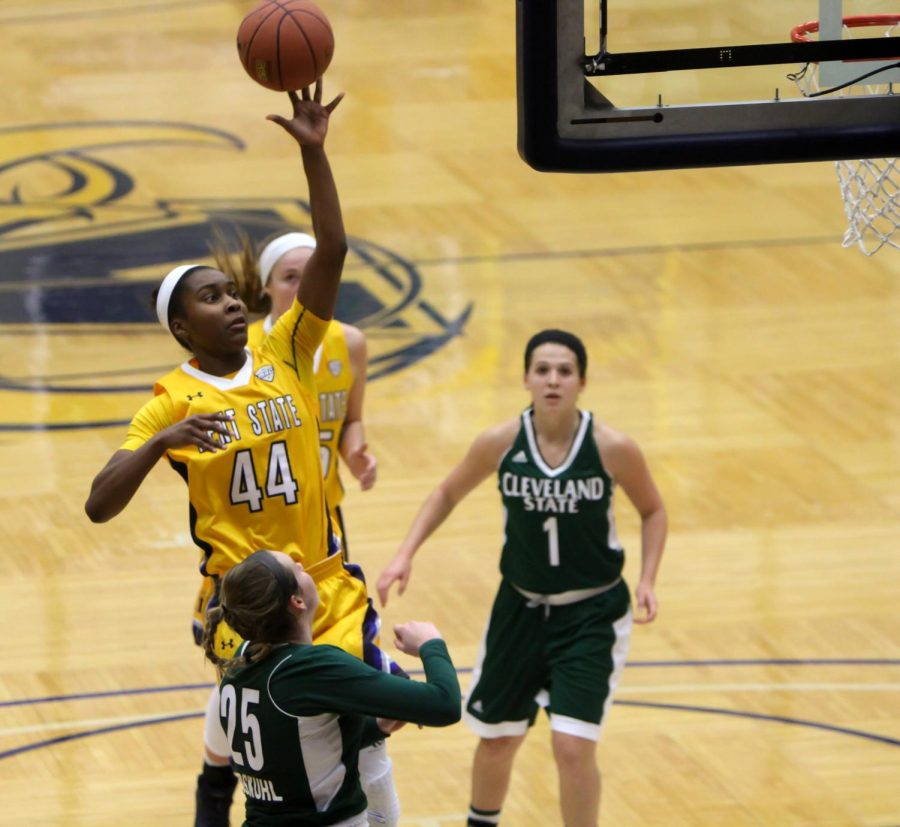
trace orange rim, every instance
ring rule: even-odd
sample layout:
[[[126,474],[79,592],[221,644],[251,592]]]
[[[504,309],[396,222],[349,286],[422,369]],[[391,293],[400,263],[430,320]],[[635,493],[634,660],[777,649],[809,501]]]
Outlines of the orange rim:
[[[849,28],[883,26],[890,27],[900,23],[900,14],[877,14],[873,15],[848,16],[843,18],[843,25]],[[795,42],[810,42],[808,35],[819,32],[819,20],[813,20],[794,27],[791,31],[791,39]]]

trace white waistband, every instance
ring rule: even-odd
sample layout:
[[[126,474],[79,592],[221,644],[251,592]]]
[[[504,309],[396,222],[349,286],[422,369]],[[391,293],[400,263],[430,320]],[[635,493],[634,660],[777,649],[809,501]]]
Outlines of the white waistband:
[[[623,578],[619,577],[614,581],[603,586],[585,589],[573,590],[551,594],[543,594],[531,592],[511,584],[514,589],[529,600],[529,607],[540,605],[551,606],[560,606],[575,603],[603,593],[610,590],[619,584]]]

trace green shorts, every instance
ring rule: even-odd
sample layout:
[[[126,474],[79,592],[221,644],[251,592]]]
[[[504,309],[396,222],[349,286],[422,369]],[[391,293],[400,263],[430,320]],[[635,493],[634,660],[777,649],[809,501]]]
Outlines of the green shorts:
[[[504,579],[496,596],[473,674],[473,682],[464,704],[464,720],[477,735],[485,738],[524,735],[535,720],[539,706],[547,707],[552,729],[596,741],[626,659],[632,623],[629,589],[623,580],[606,592],[570,604],[548,606],[530,601]]]

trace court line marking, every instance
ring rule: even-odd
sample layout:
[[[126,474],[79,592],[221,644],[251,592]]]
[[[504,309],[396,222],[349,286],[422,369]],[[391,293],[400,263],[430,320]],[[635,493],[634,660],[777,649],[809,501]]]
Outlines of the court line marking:
[[[661,703],[636,700],[614,700],[614,705],[682,712],[721,715],[784,724],[822,730],[831,733],[864,739],[891,746],[900,746],[900,740],[870,732],[814,721],[775,715],[714,707]],[[194,712],[147,718],[54,737],[22,745],[0,752],[0,760],[44,748],[67,742],[128,729],[203,717],[204,712]]]
[[[27,734],[65,730],[79,728],[108,727],[122,724],[139,725],[143,723],[153,723],[168,719],[161,713],[153,714],[118,716],[67,721],[46,722],[27,726],[0,728],[0,737],[22,734]],[[200,709],[180,714],[188,716],[200,716],[205,714],[205,710]]]
[[[201,717],[205,713],[191,713],[189,714],[178,714],[127,723],[123,723],[88,731],[73,733],[23,745],[4,751],[0,752],[0,760],[12,757],[24,753],[74,740],[101,735],[128,729]]]
[[[26,25],[53,22],[66,19],[71,20],[98,18],[106,19],[112,16],[135,16],[143,13],[164,12],[173,10],[181,10],[185,9],[185,3],[180,2],[171,2],[143,3],[135,6],[117,7],[103,7],[65,12],[53,10],[44,15],[30,14],[0,18],[0,25]],[[193,5],[218,5],[222,0],[192,0]],[[18,13],[14,8],[13,12]]]
[[[752,249],[760,248],[833,244],[835,239],[833,235],[800,237],[752,239],[727,239],[716,242],[701,241],[680,243],[667,243],[618,247],[573,249],[552,251],[514,251],[502,254],[478,254],[449,257],[411,259],[415,265],[421,267],[432,267],[487,263],[494,263],[585,258],[610,258],[652,254],[657,255],[678,251],[704,252],[747,248]]]
[[[862,684],[840,683],[740,683],[714,684],[698,683],[694,684],[676,684],[649,686],[619,687],[617,693],[629,692],[646,694],[701,694],[705,692],[748,692],[837,691],[857,692],[862,691],[894,692],[900,689],[900,683],[880,683]],[[137,725],[146,722],[154,722],[167,719],[164,713],[141,714],[37,723],[24,726],[0,728],[0,737],[74,729],[112,726],[125,723]],[[200,709],[177,714],[189,716],[204,714],[204,710]],[[203,685],[204,690],[211,687]]]
[[[783,716],[713,707],[624,700],[618,702],[614,700],[614,704],[644,708],[711,714],[751,719],[797,726],[801,726],[874,741],[892,746],[900,746],[900,739],[880,735],[873,733],[825,723]]]
[[[835,691],[847,692],[884,691],[900,691],[900,682],[876,683],[847,683],[823,682],[783,683],[700,683],[626,686],[620,684],[615,693],[669,694],[674,693],[735,692],[812,692]]]
[[[0,752],[0,760],[69,741],[144,726],[202,717],[203,710],[169,715],[151,715],[93,719],[65,722],[55,722],[0,730],[0,735],[25,734],[83,727],[98,727],[28,743]],[[652,686],[622,687],[621,692],[652,694],[729,691],[853,691],[895,691],[900,684],[889,682],[855,684],[839,682],[765,683],[758,682],[732,683],[699,683]],[[900,747],[900,740],[878,734],[820,722],[761,713],[712,707],[634,700],[616,699],[614,705],[731,716],[812,728]],[[900,665],[898,659],[788,659],[754,660],[747,659],[698,661],[645,661],[626,664],[633,667],[648,667],[769,666],[774,664],[798,666],[871,665]],[[208,690],[212,684],[200,683],[52,696],[0,702],[0,708],[80,700],[185,691]],[[457,673],[472,672],[471,668],[462,668]]]
[[[635,661],[626,663],[626,671],[633,668],[713,667],[722,666],[871,666],[900,666],[900,659],[890,658],[870,658],[782,659],[735,659],[652,661]],[[152,687],[144,687],[26,698],[4,701],[0,701],[0,708],[112,697],[211,689],[213,684],[208,682]],[[457,669],[457,674],[467,674],[472,672],[472,667],[461,667]],[[410,670],[411,675],[424,675],[423,670]]]
[[[154,687],[144,687],[129,689],[110,690],[66,695],[45,696],[33,698],[27,698],[0,702],[0,708],[82,700],[86,700],[110,697],[122,697],[136,695],[189,691],[204,689],[208,691],[214,686],[210,682]]]

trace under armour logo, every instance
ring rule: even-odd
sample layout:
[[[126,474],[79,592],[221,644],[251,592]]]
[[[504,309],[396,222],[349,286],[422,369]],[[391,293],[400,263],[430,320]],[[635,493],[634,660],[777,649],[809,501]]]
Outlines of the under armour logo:
[[[187,397],[188,401],[191,401],[195,398],[200,398],[204,397],[202,391],[198,391],[195,395],[192,395],[188,394]]]
[[[223,639],[220,644],[220,648],[224,651],[226,649],[233,649],[235,644],[233,639],[228,639],[227,641]]]

